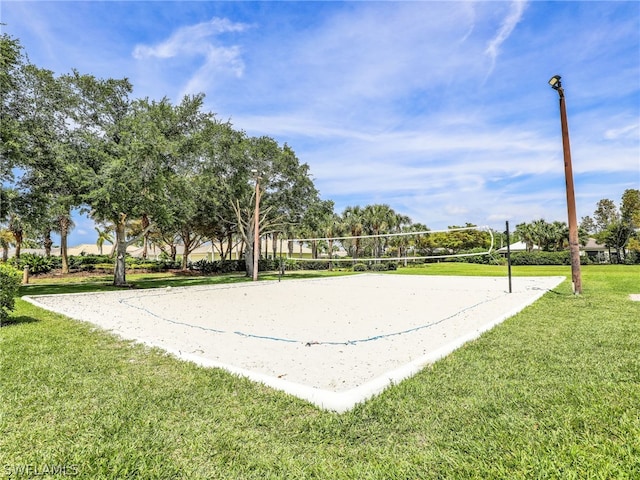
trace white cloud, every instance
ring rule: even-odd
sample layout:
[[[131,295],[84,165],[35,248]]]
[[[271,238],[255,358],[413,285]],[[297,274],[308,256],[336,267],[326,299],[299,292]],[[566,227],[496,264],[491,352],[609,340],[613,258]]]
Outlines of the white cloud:
[[[640,136],[640,123],[636,121],[637,122],[631,124],[618,127],[606,130],[604,134],[604,138],[608,140],[627,139],[635,139],[637,140]]]
[[[491,61],[491,67],[489,71],[489,75],[493,71],[499,52],[501,46],[509,37],[517,25],[521,21],[526,5],[526,0],[514,0],[511,4],[509,13],[503,21],[497,33],[488,43],[485,54],[488,55]]]
[[[180,28],[167,39],[155,45],[137,44],[133,51],[133,57],[138,60],[155,59],[164,60],[174,58],[202,57],[202,64],[192,72],[186,72],[189,76],[185,84],[181,89],[179,96],[207,91],[214,80],[221,75],[230,75],[237,78],[243,75],[245,66],[242,56],[242,49],[237,45],[223,45],[220,36],[226,33],[245,32],[251,26],[243,23],[236,23],[224,18],[214,18],[209,21]]]
[[[190,26],[180,28],[169,37],[168,39],[153,46],[141,44],[136,45],[133,52],[134,59],[142,59],[151,57],[162,58],[170,58],[179,55],[200,55],[209,56],[212,44],[212,38],[224,33],[233,32],[241,32],[247,29],[249,26],[245,24],[232,22],[224,18],[214,18],[209,21]]]

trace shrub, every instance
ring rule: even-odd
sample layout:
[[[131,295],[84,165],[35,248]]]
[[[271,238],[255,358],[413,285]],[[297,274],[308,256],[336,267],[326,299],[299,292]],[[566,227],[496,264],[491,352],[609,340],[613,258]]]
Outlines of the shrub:
[[[205,275],[217,272],[218,268],[217,262],[209,261],[205,259],[202,259],[196,262],[191,262],[188,266],[190,270],[196,270],[200,272]]]
[[[224,273],[241,272],[245,271],[245,260],[225,260],[209,261],[205,259],[198,260],[200,261],[189,263],[188,269],[192,270],[196,270],[206,275],[217,273]],[[261,260],[259,264],[259,270],[264,270],[268,265]],[[170,264],[166,264],[171,268]]]
[[[29,253],[21,254],[19,261],[15,262],[16,269],[22,270],[25,266],[29,267],[29,272],[35,275],[49,272],[57,265],[53,257],[46,257]]]
[[[114,270],[114,265],[111,263],[99,263],[97,264],[91,266],[93,266],[95,270],[103,271],[112,273]]]
[[[383,263],[377,263],[370,265],[369,269],[372,271],[387,271],[388,269],[387,264]]]
[[[445,259],[445,261],[469,263],[479,264],[502,265],[506,264],[506,260],[494,250],[487,254],[487,248],[478,247],[473,249],[460,251],[459,253],[466,254],[478,253],[478,255],[474,255],[461,257],[453,257],[450,259]]]
[[[368,269],[367,265],[363,263],[357,263],[353,265],[353,271],[356,272],[360,272],[367,271]]]
[[[555,252],[535,251],[533,252],[515,252],[511,254],[511,261],[512,265],[570,265],[570,251]]]
[[[93,265],[109,263],[113,264],[114,259],[108,255],[81,255],[77,256],[70,256],[70,263],[73,262],[74,267],[80,267],[84,265]]]
[[[21,280],[21,275],[20,271],[10,265],[4,263],[0,263],[0,326],[8,319],[9,313],[15,308],[15,297],[17,296]]]
[[[238,260],[224,260],[218,261],[219,265],[219,269],[220,273],[244,272],[246,270],[245,265],[245,261],[242,259]]]
[[[329,266],[329,261],[327,260],[316,260],[314,261],[308,261],[302,262],[302,269],[309,270],[328,270]]]
[[[154,262],[147,262],[143,263],[132,263],[129,267],[133,270],[151,270],[154,268],[155,264]]]
[[[284,263],[284,267],[286,271],[294,271],[301,270],[303,267],[302,263],[292,259],[285,259]]]

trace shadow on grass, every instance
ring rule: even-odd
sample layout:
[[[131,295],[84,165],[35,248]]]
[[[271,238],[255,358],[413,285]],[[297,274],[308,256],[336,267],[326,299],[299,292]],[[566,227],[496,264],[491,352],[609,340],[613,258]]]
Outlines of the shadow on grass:
[[[32,285],[21,286],[19,292],[19,296],[33,296],[55,294],[76,293],[103,291],[115,290],[119,289],[109,284],[89,283],[86,284],[54,284]]]
[[[135,289],[143,289],[160,288],[169,286],[173,287],[207,285],[235,283],[245,282],[249,280],[245,275],[222,274],[224,275],[206,276],[180,276],[153,278],[146,277],[137,279],[132,275],[127,285],[122,287],[116,287],[111,282],[99,281],[92,282],[86,280],[81,283],[58,283],[36,284],[24,285],[20,287],[19,296],[31,296],[60,294],[98,292],[117,291]]]
[[[35,323],[40,322],[40,320],[36,318],[28,316],[19,316],[15,317],[9,317],[9,319],[0,323],[0,328],[5,328],[22,324]]]
[[[155,278],[151,275],[140,275],[137,279],[135,274],[128,276],[128,285],[124,287],[116,287],[112,285],[112,280],[105,281],[104,277],[97,278],[93,281],[85,279],[81,282],[44,283],[40,284],[35,283],[21,286],[19,292],[19,296],[33,296],[59,294],[80,293],[115,291],[131,289],[146,289],[167,287],[200,286],[249,282],[251,278],[242,273],[231,273],[227,274],[201,275],[184,275],[178,274],[169,277],[163,276]],[[306,271],[302,272],[287,272],[281,280],[306,279],[317,277],[346,275],[353,274],[352,272],[327,272]],[[261,272],[258,279],[270,281],[278,280],[280,275],[276,272]]]

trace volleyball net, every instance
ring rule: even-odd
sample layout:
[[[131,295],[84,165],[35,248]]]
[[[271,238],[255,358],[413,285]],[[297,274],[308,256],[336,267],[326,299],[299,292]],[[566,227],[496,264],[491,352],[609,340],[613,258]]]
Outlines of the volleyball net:
[[[493,230],[486,226],[472,226],[446,229],[363,235],[288,239],[289,246],[283,254],[285,259],[299,261],[364,262],[401,261],[405,262],[489,255],[494,251],[495,240]]]

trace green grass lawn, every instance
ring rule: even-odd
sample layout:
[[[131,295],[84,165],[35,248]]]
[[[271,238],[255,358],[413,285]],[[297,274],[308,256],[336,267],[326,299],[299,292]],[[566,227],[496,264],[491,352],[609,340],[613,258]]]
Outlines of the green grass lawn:
[[[322,411],[298,399],[219,370],[202,368],[112,336],[88,325],[47,312],[18,299],[12,323],[0,329],[0,478],[61,478],[63,473],[89,479],[216,479],[312,478],[329,479],[423,479],[640,478],[640,302],[629,301],[629,293],[640,293],[640,266],[588,266],[583,268],[584,295],[573,296],[567,281],[522,312],[413,377],[343,415]],[[505,275],[505,267],[438,263],[421,269],[402,269],[399,273]],[[129,275],[128,279],[138,288],[245,280],[241,277],[162,277]],[[22,288],[22,295],[110,289],[108,279],[73,283],[41,283]],[[569,267],[520,267],[513,275],[570,275]]]

